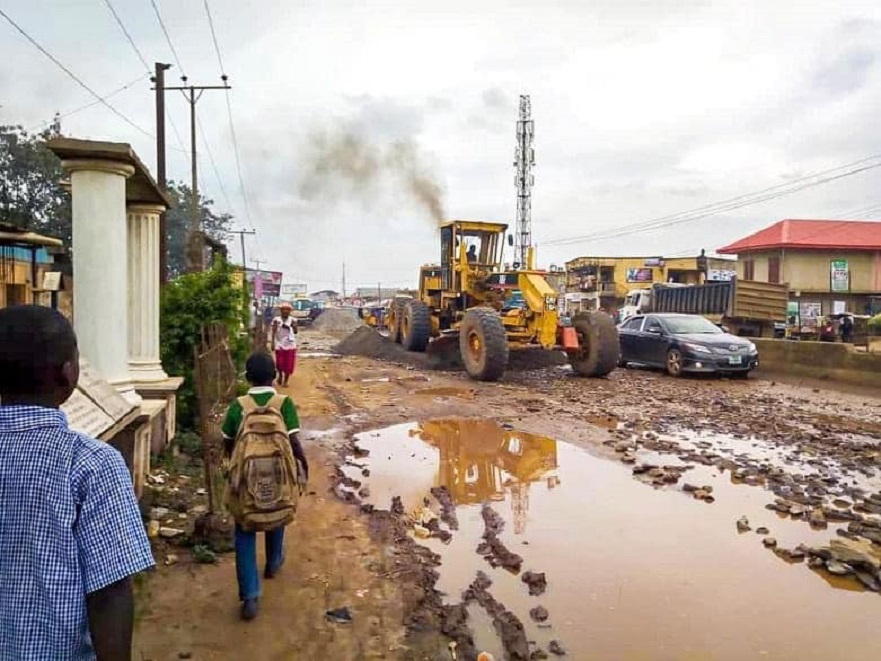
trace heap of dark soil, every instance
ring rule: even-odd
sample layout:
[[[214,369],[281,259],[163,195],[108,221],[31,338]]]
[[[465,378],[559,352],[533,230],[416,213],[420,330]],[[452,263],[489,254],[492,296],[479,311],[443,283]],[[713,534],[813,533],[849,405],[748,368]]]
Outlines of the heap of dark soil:
[[[425,353],[412,352],[397,344],[368,326],[361,326],[334,347],[333,352],[343,355],[361,356],[400,364],[409,365],[422,369],[455,371],[463,369],[455,344],[442,352],[434,352],[430,349]],[[568,358],[560,351],[546,351],[539,348],[513,349],[509,357],[508,369],[512,371],[525,371],[565,365]]]

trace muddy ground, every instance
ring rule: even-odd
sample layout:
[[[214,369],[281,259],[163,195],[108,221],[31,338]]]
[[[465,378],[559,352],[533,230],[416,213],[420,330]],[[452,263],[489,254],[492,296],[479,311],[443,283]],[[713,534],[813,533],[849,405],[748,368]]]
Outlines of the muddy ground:
[[[735,381],[702,378],[676,380],[645,370],[617,370],[608,379],[580,380],[558,361],[520,355],[501,384],[474,383],[455,371],[438,372],[379,345],[387,362],[360,356],[328,356],[339,339],[305,330],[300,368],[289,390],[299,405],[313,476],[297,522],[286,535],[287,562],[279,577],[265,584],[260,616],[251,624],[238,621],[234,559],[221,553],[216,564],[197,564],[189,551],[157,542],[158,571],[147,579],[140,602],[135,648],[136,659],[450,659],[452,639],[459,659],[473,659],[482,648],[509,658],[542,658],[569,651],[569,658],[706,659],[753,658],[739,639],[750,633],[757,642],[753,654],[775,658],[877,658],[881,651],[867,622],[881,618],[874,553],[881,559],[881,393],[819,384],[794,385],[772,377]],[[531,466],[525,478],[516,466],[496,462],[492,482],[484,485],[476,468],[434,470],[437,455],[472,443],[496,443],[543,459],[553,443],[553,465]],[[806,602],[830,631],[806,633],[798,599]],[[702,598],[724,611],[703,636],[697,625],[708,610]],[[350,625],[328,621],[325,611],[346,606],[354,616]],[[726,620],[719,588],[731,580],[730,599],[737,615]],[[751,612],[750,596],[773,607],[776,620]],[[524,502],[518,482],[532,484],[530,510],[508,515]],[[593,593],[566,592],[581,579]],[[658,620],[657,642],[651,642],[652,620]],[[781,577],[771,597],[763,591]],[[438,426],[437,420],[471,420]],[[173,467],[162,482],[177,480]],[[865,641],[848,648],[861,631]],[[795,601],[775,603],[780,593]]]

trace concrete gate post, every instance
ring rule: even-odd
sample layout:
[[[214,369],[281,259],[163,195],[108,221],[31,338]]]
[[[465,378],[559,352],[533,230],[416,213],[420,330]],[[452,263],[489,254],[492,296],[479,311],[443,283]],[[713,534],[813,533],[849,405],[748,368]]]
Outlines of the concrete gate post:
[[[62,160],[62,166],[70,175],[72,202],[73,267],[75,275],[75,289],[74,326],[78,337],[81,354],[129,401],[139,404],[140,398],[134,390],[128,362],[129,331],[126,202],[126,179],[134,174],[135,168],[127,162],[105,158],[71,158]]]
[[[127,209],[128,237],[128,274],[129,278],[128,321],[129,370],[136,385],[166,381],[168,377],[162,366],[160,357],[159,316],[160,307],[159,286],[160,215],[165,209],[164,205],[139,203],[129,205]]]

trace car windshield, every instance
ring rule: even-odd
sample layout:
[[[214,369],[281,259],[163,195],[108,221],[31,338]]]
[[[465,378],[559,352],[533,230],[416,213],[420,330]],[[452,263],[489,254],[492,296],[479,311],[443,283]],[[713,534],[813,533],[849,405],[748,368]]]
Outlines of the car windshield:
[[[698,316],[686,316],[684,317],[672,317],[664,318],[664,323],[672,334],[720,334],[724,332],[717,326],[705,318]]]

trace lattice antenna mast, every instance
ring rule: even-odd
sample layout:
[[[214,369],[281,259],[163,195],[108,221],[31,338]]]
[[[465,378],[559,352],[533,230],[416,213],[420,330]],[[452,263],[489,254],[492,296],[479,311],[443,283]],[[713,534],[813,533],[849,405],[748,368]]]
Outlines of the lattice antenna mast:
[[[532,172],[535,162],[533,145],[534,133],[534,124],[531,114],[531,103],[529,95],[521,95],[519,105],[519,119],[517,123],[517,145],[514,165],[516,169],[515,184],[517,191],[517,209],[515,243],[515,261],[519,264],[519,268],[527,268],[529,250],[532,245],[532,230],[531,195],[534,179]]]

